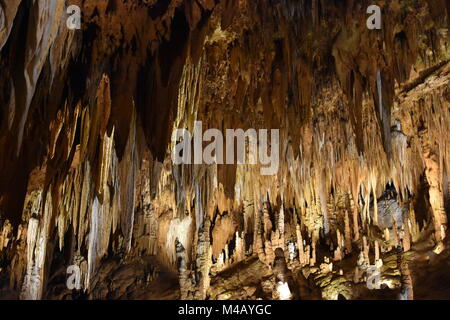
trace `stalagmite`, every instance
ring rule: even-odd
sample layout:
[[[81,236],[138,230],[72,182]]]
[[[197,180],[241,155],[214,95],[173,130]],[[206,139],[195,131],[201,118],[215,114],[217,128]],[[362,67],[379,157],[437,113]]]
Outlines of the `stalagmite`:
[[[344,220],[345,228],[344,230],[345,244],[346,253],[348,254],[352,252],[352,244],[351,235],[350,222],[348,210],[345,210],[345,216]]]
[[[211,255],[210,236],[210,220],[205,220],[203,225],[200,230],[199,233],[196,256],[196,273],[195,275],[197,284],[196,285],[197,290],[194,296],[195,299],[200,299],[204,300],[206,297],[206,292],[209,286],[210,280],[209,276],[210,272]]]
[[[191,286],[192,286],[189,270],[188,272],[186,261],[185,250],[182,244],[176,238],[175,246],[179,276],[180,289],[181,295],[181,299],[190,299],[190,291],[192,290]]]
[[[300,227],[297,223],[296,228],[297,244],[299,252],[298,258],[299,256],[299,262],[303,265],[305,265],[309,263],[309,255],[306,255],[302,236]]]
[[[413,285],[410,271],[408,262],[406,257],[402,249],[399,246],[397,249],[397,264],[401,274],[401,292],[398,300],[413,300],[414,295],[413,292]]]
[[[337,241],[338,245],[334,252],[334,259],[335,261],[339,261],[342,260],[343,256],[343,251],[341,246],[342,242],[342,238],[339,230],[337,230]]]
[[[397,225],[394,219],[393,221],[393,226],[392,230],[393,236],[392,242],[393,240],[393,246],[396,247],[398,246],[400,242],[398,230]]]
[[[0,295],[0,299],[323,299],[388,297],[390,290],[402,283],[402,297],[449,297],[435,281],[447,278],[449,186],[450,150],[448,8],[445,0],[377,1],[382,17],[382,29],[368,29],[365,1],[259,1],[247,0],[73,1],[82,18],[76,28],[68,28],[68,1],[42,0],[36,1],[0,0]],[[370,267],[382,265],[382,279],[389,289],[368,293],[363,282],[370,277]],[[79,270],[80,289],[74,290],[67,286],[69,271]],[[274,171],[266,175],[269,164]]]
[[[240,261],[244,260],[245,256],[245,250],[244,243],[245,235],[244,235],[241,237],[237,231],[235,237],[236,244],[236,248],[235,255],[236,261]]]
[[[369,247],[366,236],[363,236],[363,244],[362,251],[364,259],[364,261],[368,264],[370,264],[369,253],[370,248]]]
[[[289,257],[289,261],[291,261],[291,262],[295,259],[296,255],[296,251],[295,244],[293,242],[289,242],[288,247]]]
[[[375,262],[377,262],[380,258],[380,252],[379,245],[378,241],[375,241],[375,249],[374,247],[375,255]]]
[[[402,242],[402,246],[404,251],[406,252],[410,250],[411,246],[411,237],[409,225],[409,219],[404,225],[403,235]]]
[[[359,231],[359,227],[358,216],[359,216],[355,201],[353,200],[351,200],[351,206],[353,214],[353,223],[354,241],[355,241],[359,240],[360,236]]]
[[[317,262],[316,257],[316,242],[313,240],[311,248],[311,253],[309,265],[312,266],[314,266],[316,263]]]

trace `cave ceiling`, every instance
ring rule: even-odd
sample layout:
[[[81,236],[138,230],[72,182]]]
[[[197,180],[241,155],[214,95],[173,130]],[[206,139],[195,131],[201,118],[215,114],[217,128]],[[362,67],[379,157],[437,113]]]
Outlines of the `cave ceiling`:
[[[118,0],[0,0],[0,299],[341,299],[450,299],[448,216],[450,209],[450,49],[448,34],[450,3],[444,0]],[[235,147],[226,132],[239,129],[257,134]],[[174,161],[174,150],[180,147],[175,132],[193,138],[182,145],[181,163]],[[216,142],[213,161],[205,161],[213,136]],[[66,276],[74,271],[76,288],[71,288]],[[370,28],[370,20],[379,18],[380,26]],[[218,151],[220,137],[225,153]]]

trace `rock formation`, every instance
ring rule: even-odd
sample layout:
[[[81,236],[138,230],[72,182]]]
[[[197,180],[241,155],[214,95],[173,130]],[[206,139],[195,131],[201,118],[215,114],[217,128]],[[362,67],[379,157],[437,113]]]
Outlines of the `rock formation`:
[[[17,299],[317,299],[339,299],[390,298],[378,290],[368,290],[366,283],[371,265],[379,269],[381,285],[405,299],[433,296],[423,284],[428,272],[445,261],[434,256],[445,257],[450,251],[448,233],[450,154],[450,57],[448,33],[450,6],[446,0],[297,0],[153,0],[137,1],[115,0],[9,0],[0,2],[0,261],[0,298]],[[193,163],[175,164],[172,157],[178,141],[172,138],[178,128],[194,134],[197,121],[216,135],[230,129],[258,132],[258,152],[251,152],[251,138],[240,147],[245,160],[226,164],[219,164],[217,148],[211,163],[198,162],[198,150],[205,152],[207,143],[194,141],[182,158],[193,157]],[[367,27],[369,5],[381,7],[381,28],[373,30]],[[66,285],[70,265],[79,273],[81,289],[71,289]],[[260,174],[276,151],[279,155],[276,174]],[[80,28],[69,28],[69,19],[77,19],[70,6],[80,9]],[[450,298],[447,290],[437,285],[436,296]],[[279,130],[279,144],[273,134]]]

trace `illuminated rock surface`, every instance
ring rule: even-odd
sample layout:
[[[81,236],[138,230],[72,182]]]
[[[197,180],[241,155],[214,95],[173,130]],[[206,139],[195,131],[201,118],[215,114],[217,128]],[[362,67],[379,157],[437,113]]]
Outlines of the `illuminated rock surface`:
[[[449,240],[447,230],[450,201],[450,98],[449,3],[444,0],[389,1],[273,0],[81,0],[65,1],[80,6],[83,17],[81,30],[67,29],[64,1],[36,0],[0,0],[0,295],[1,299],[312,299],[375,299],[450,298]],[[280,129],[280,161],[277,175],[260,175],[260,165],[174,165],[171,158],[173,129],[185,128],[192,132],[195,121],[202,121],[204,128],[230,129]],[[382,6],[383,29],[368,30],[366,8],[374,2]],[[70,290],[66,285],[68,266],[79,266],[82,290]],[[367,283],[378,260],[380,289],[369,290]]]

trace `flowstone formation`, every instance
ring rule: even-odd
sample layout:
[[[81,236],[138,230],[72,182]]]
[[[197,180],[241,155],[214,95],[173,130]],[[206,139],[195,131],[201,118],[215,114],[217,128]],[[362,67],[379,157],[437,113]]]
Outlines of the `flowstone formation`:
[[[450,299],[445,283],[450,280],[448,222],[450,207],[450,55],[448,34],[450,5],[446,0],[83,0],[0,0],[0,299]],[[229,129],[279,131],[279,143],[266,139],[268,154],[280,151],[275,174],[261,174],[264,162],[204,163],[174,163],[172,155],[177,143],[172,134],[179,128],[194,133],[196,123],[201,121],[203,128],[225,133]],[[380,7],[381,28],[368,28],[368,6]],[[80,9],[79,29],[70,27],[75,14],[68,7]],[[245,159],[254,159],[248,141],[243,147]]]

